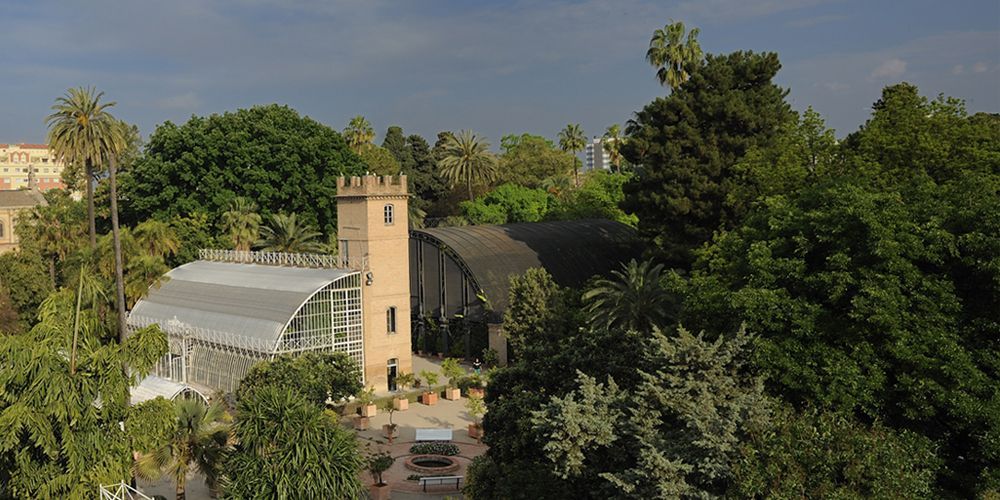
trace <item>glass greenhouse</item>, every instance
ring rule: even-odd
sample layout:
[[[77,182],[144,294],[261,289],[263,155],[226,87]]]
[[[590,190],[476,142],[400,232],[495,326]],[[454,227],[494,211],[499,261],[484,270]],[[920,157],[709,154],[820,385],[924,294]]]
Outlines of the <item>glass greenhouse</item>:
[[[155,366],[154,376],[204,389],[234,392],[240,381],[254,364],[278,355],[318,350],[332,350],[346,352],[364,367],[360,271],[332,266],[339,263],[316,259],[299,262],[294,260],[271,258],[278,254],[215,253],[201,255],[214,259],[191,262],[171,270],[159,287],[151,288],[147,297],[138,302],[129,316],[129,325],[135,329],[156,323],[168,335],[169,353]],[[298,267],[294,264],[320,266],[329,267]]]

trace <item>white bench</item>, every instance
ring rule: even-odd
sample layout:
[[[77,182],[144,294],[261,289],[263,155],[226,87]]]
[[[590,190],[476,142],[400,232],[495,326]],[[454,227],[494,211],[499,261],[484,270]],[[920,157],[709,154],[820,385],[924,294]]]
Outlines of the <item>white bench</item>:
[[[416,434],[415,441],[419,442],[424,441],[440,441],[447,442],[452,441],[453,437],[452,429],[418,428],[414,430]]]
[[[418,480],[423,487],[423,491],[426,492],[428,483],[433,483],[439,485],[454,482],[457,490],[460,490],[460,482],[465,476],[437,476],[435,477],[422,477]]]

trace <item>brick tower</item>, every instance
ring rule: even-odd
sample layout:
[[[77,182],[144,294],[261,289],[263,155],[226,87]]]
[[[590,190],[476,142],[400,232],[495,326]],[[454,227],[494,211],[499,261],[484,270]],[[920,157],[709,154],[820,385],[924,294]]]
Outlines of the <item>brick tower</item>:
[[[370,176],[337,179],[337,207],[339,248],[340,256],[353,266],[362,269],[362,308],[364,331],[365,387],[374,387],[379,394],[395,389],[395,375],[412,372],[410,317],[408,204],[406,176]]]

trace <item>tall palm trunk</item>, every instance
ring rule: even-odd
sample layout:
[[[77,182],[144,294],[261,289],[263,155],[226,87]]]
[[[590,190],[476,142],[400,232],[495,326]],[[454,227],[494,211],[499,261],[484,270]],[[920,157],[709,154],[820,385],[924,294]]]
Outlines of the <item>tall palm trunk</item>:
[[[126,318],[125,313],[126,305],[124,295],[123,267],[119,226],[117,199],[116,170],[115,158],[111,157],[109,165],[110,179],[111,215],[115,266],[116,302],[118,315],[119,331],[119,340],[124,343],[126,331]]]
[[[93,172],[93,166],[91,160],[88,159],[85,163],[86,187],[87,205],[88,211],[90,244],[92,249],[96,249],[97,245],[94,199]]]
[[[573,150],[574,158],[574,183],[576,188],[580,187],[578,174],[579,168],[578,163],[579,159],[577,158],[578,150]]]
[[[469,201],[472,202],[474,201],[472,186],[471,172],[467,172],[467,186],[469,198]]]

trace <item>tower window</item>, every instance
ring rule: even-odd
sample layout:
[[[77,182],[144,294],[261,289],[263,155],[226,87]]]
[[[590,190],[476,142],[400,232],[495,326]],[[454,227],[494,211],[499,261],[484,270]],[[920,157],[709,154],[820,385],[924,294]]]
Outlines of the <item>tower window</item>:
[[[397,310],[395,306],[387,308],[387,333],[392,334],[397,333],[396,326],[396,312]]]
[[[0,222],[0,238],[3,238],[4,236],[4,226],[3,222]]]
[[[386,204],[384,207],[384,221],[386,225],[390,225],[394,223],[394,206],[391,204]]]

